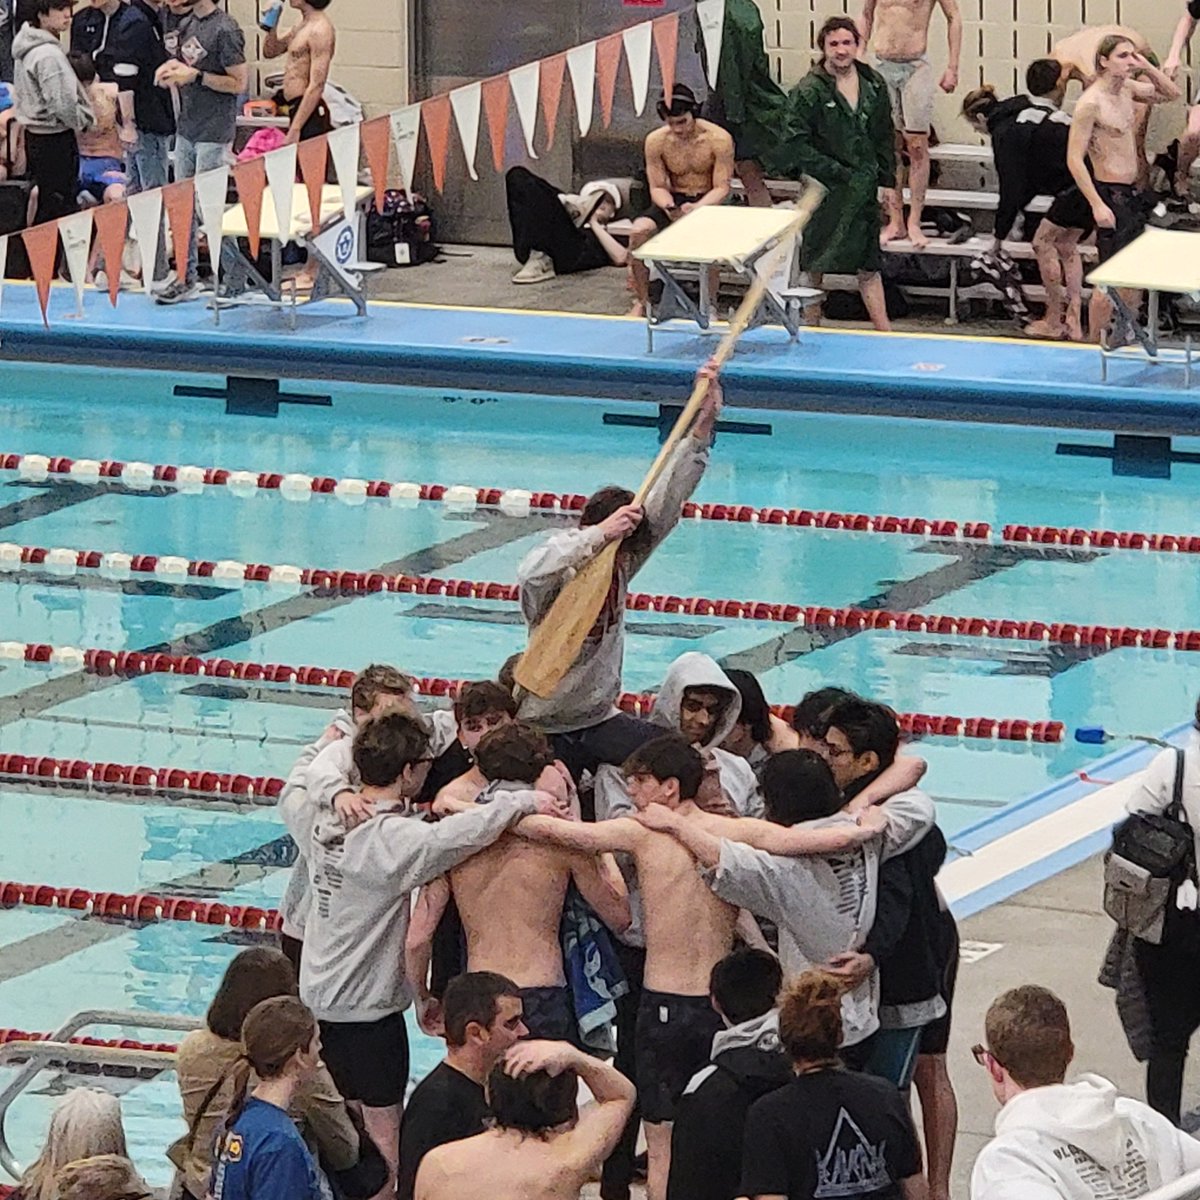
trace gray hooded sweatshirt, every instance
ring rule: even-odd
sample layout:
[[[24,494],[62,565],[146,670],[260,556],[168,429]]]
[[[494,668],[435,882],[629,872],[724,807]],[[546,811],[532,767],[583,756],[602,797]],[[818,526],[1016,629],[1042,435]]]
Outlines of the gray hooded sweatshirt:
[[[786,975],[797,974],[840,953],[859,949],[874,923],[878,897],[878,865],[881,858],[889,858],[915,845],[932,827],[936,815],[932,799],[915,789],[890,798],[882,807],[890,822],[884,835],[840,856],[780,857],[723,838],[718,866],[703,873],[716,895],[778,925],[780,958]],[[856,1045],[879,1028],[879,970],[856,989],[842,997],[843,1045]],[[822,828],[855,820],[842,812],[821,820],[801,823],[797,828]]]
[[[498,793],[491,804],[429,824],[398,807],[378,809],[375,816],[348,833],[335,814],[315,822],[308,859],[313,901],[307,917],[300,981],[300,996],[320,1020],[336,1022],[372,1022],[406,1009],[412,1000],[406,977],[405,951],[412,891],[449,871],[476,852],[492,844],[519,819],[536,811],[535,792]]]
[[[54,35],[37,27],[35,23],[27,23],[16,33],[13,44],[14,70],[14,104],[17,119],[27,132],[37,135],[57,134],[69,131],[87,132],[96,122],[89,98],[71,66],[60,40]]]
[[[683,438],[643,506],[652,531],[650,546],[640,555],[619,555],[612,587],[599,617],[573,664],[549,699],[525,694],[518,715],[550,735],[590,728],[616,715],[621,686],[625,628],[625,606],[629,582],[679,521],[682,507],[698,484],[708,463],[709,445],[691,436]],[[558,532],[527,554],[517,569],[522,615],[531,631],[542,621],[565,584],[603,549],[604,539],[598,527]]]

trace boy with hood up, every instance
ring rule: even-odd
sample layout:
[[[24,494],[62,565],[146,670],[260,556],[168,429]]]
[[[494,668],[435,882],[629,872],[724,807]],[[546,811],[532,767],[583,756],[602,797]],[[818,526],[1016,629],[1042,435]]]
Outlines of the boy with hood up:
[[[1091,1200],[1100,1195],[1117,1200],[1140,1198],[1200,1168],[1200,1144],[1145,1104],[1119,1096],[1113,1083],[1088,1073],[1069,1085],[1063,1081],[1074,1054],[1067,1011],[1060,998],[1043,988],[1029,985],[1009,990],[994,1001],[985,1018],[986,1044],[973,1047],[975,1060],[987,1069],[994,1096],[1002,1106],[995,1123],[996,1137],[983,1148],[975,1164],[971,1184],[971,1200]]]

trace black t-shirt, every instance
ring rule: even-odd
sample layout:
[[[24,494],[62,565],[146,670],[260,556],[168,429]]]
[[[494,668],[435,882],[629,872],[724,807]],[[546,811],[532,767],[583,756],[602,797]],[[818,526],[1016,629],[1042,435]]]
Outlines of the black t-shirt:
[[[401,1128],[398,1200],[413,1200],[415,1181],[420,1162],[427,1153],[438,1146],[482,1133],[488,1112],[483,1087],[443,1061],[415,1089],[405,1109]]]
[[[431,803],[436,797],[441,788],[469,771],[472,765],[472,759],[469,753],[459,740],[455,741],[439,756],[432,763],[418,800],[421,803]]]
[[[756,1102],[748,1114],[744,1143],[741,1196],[781,1195],[793,1200],[811,1200],[815,1197],[870,1198],[874,1200],[902,1200],[900,1181],[921,1173],[922,1157],[907,1107],[896,1088],[886,1081],[842,1070],[831,1070],[801,1076]]]

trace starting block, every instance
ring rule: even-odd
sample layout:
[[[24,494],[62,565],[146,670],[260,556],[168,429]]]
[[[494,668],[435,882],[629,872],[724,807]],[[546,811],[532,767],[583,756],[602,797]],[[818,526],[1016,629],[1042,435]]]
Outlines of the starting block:
[[[664,286],[661,300],[647,309],[648,350],[652,353],[654,332],[670,320],[687,320],[708,331],[710,324],[709,270],[715,267],[749,285],[759,271],[768,274],[772,282],[746,328],[770,324],[784,326],[793,340],[799,334],[798,307],[790,293],[799,238],[785,239],[784,234],[795,218],[794,210],[724,206],[697,208],[654,236],[633,254],[655,271]],[[682,286],[681,275],[699,271],[699,300],[694,300]]]
[[[1194,357],[1191,335],[1185,338],[1183,349],[1164,349],[1159,342],[1160,295],[1166,293],[1200,296],[1200,233],[1151,229],[1088,275],[1090,285],[1103,288],[1114,306],[1116,336],[1111,344],[1101,342],[1102,379],[1107,382],[1109,358],[1137,353],[1134,342],[1151,362],[1184,366],[1186,388],[1191,388]],[[1146,291],[1148,295],[1147,318],[1143,325],[1139,315],[1120,297],[1120,290]]]

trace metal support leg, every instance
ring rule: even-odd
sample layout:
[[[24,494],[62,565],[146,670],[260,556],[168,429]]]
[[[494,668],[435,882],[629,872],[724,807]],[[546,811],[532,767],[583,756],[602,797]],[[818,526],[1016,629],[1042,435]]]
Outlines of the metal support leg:
[[[958,269],[959,265],[957,257],[950,257],[950,293],[949,302],[950,310],[947,325],[956,326],[959,322],[958,303],[959,281]]]

